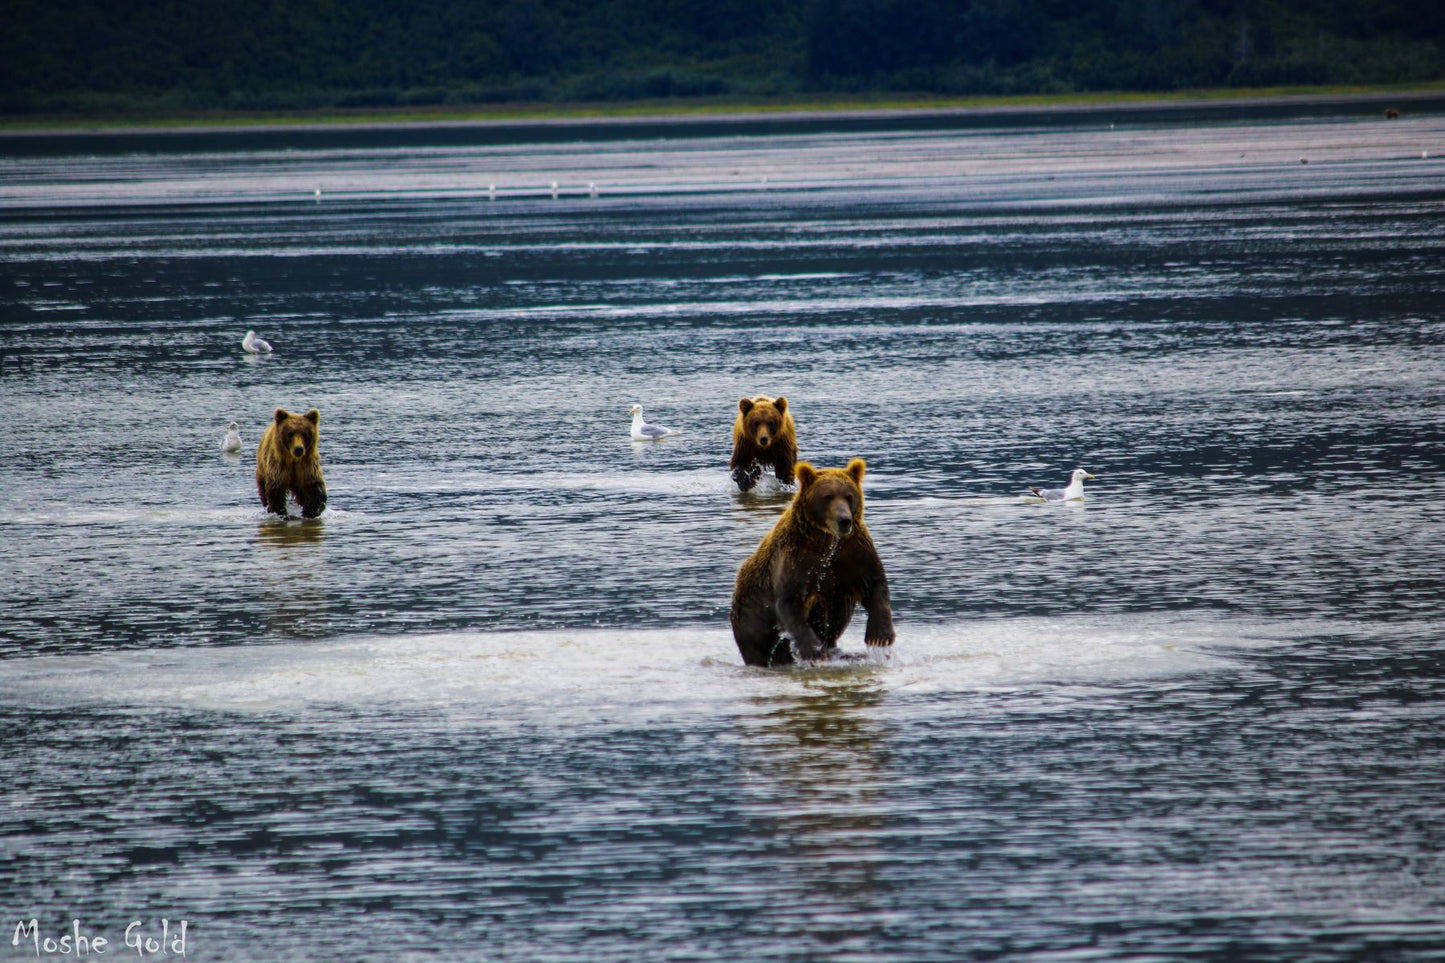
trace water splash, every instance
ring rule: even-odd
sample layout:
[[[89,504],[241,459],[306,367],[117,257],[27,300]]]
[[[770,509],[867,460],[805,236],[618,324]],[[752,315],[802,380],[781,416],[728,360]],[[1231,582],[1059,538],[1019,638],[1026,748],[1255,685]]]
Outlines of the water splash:
[[[818,593],[835,557],[838,548],[842,537],[834,535],[820,563],[813,587],[813,594]]]
[[[805,619],[810,619],[815,608],[821,607],[823,615],[821,629],[817,634],[826,647],[829,634],[831,605],[822,592],[823,584],[830,569],[841,540],[840,536],[834,535],[818,566],[810,589],[805,598]],[[830,654],[825,647],[824,654],[836,656],[836,651]]]

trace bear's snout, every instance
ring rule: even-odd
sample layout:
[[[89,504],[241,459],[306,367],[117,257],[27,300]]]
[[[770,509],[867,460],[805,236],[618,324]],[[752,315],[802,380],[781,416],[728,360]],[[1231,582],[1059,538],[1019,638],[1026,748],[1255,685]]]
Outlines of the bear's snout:
[[[841,536],[846,535],[852,530],[854,518],[850,507],[845,500],[840,500],[832,506],[830,522],[834,534]]]
[[[768,448],[771,442],[771,438],[765,430],[757,436],[756,442],[759,448]]]
[[[305,453],[305,445],[298,443],[293,445],[292,450],[293,457],[298,458],[298,459],[303,457]]]

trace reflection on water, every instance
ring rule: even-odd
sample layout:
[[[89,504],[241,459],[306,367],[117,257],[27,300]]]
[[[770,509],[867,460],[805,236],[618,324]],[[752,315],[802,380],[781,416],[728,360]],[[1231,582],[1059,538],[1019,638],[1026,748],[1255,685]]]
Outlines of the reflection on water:
[[[267,519],[256,526],[259,543],[266,551],[261,564],[262,591],[255,603],[263,610],[268,636],[285,639],[325,638],[331,634],[327,614],[328,606],[325,555],[322,550],[325,522],[320,519],[279,520]]]
[[[355,140],[291,150],[224,136],[60,151],[52,141],[0,155],[0,395],[0,747],[10,764],[0,815],[11,872],[0,879],[0,906],[57,932],[70,920],[117,930],[139,916],[190,920],[193,959],[515,960],[1438,959],[1445,943],[1441,825],[1445,430],[1445,227],[1439,163],[1419,158],[1445,125],[1424,107],[1386,125],[1371,115],[1124,118],[1122,123],[877,126],[669,138],[666,127],[573,143]],[[726,622],[734,574],[792,497],[770,479],[742,496],[726,474],[737,398],[764,391],[796,402],[801,457],[825,467],[867,458],[868,523],[889,575],[900,640],[890,662],[772,672],[742,668]],[[268,518],[255,500],[253,446],[275,407],[322,409],[330,508],[316,521]],[[1079,465],[1098,475],[1082,505],[1027,505],[1026,485],[1058,486]],[[684,433],[659,445],[629,441],[631,403]],[[551,180],[599,184],[599,197],[533,190]],[[230,420],[247,441],[243,456],[215,457]],[[263,359],[240,351],[247,327],[276,345]]]
[[[314,546],[322,542],[325,530],[325,522],[319,519],[301,519],[275,520],[269,519],[256,526],[260,545],[275,550],[279,558],[286,559],[288,563],[302,562],[315,556],[304,551],[305,547]],[[292,549],[304,549],[298,552],[288,551]]]
[[[743,810],[758,832],[772,835],[771,858],[776,862],[780,883],[763,914],[779,941],[804,944],[816,941],[836,947],[873,934],[882,904],[877,872],[887,856],[879,838],[890,816],[885,797],[887,735],[876,715],[886,693],[867,670],[825,673],[802,681],[793,693],[756,699],[756,713],[740,720],[739,742]]]

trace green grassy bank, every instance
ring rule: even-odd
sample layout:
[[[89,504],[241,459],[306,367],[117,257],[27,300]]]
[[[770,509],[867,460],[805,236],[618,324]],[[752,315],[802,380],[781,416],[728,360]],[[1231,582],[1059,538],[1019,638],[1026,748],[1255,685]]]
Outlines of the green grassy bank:
[[[1356,101],[1364,103],[1397,99],[1402,102],[1445,95],[1445,83],[1361,86],[1348,85],[1235,88],[1156,92],[1122,92],[954,97],[891,95],[835,97],[791,97],[775,99],[711,98],[660,99],[620,102],[538,104],[534,103],[282,111],[211,111],[0,117],[0,132],[87,130],[242,128],[302,126],[469,124],[626,120],[653,118],[703,119],[742,116],[860,112],[993,112],[1205,105],[1233,102],[1242,103]]]

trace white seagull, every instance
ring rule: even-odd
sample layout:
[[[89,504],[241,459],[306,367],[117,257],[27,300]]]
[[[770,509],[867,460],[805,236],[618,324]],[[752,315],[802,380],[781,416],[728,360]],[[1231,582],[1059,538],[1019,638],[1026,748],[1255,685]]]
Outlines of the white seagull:
[[[272,352],[272,346],[266,341],[256,336],[254,330],[248,330],[243,340],[242,345],[243,349],[248,353],[255,354],[264,354]]]
[[[640,404],[633,404],[628,411],[632,415],[631,438],[635,441],[655,441],[674,434],[680,433],[680,431],[657,425],[646,423],[643,419],[643,410]]]
[[[1083,480],[1088,479],[1093,480],[1097,477],[1082,469],[1075,469],[1071,474],[1069,483],[1066,487],[1058,489],[1046,489],[1030,486],[1029,491],[1036,497],[1048,502],[1079,500],[1084,499],[1083,488]]]
[[[237,423],[232,421],[227,427],[227,433],[221,444],[221,451],[227,453],[234,453],[239,451],[242,446],[242,442]]]

